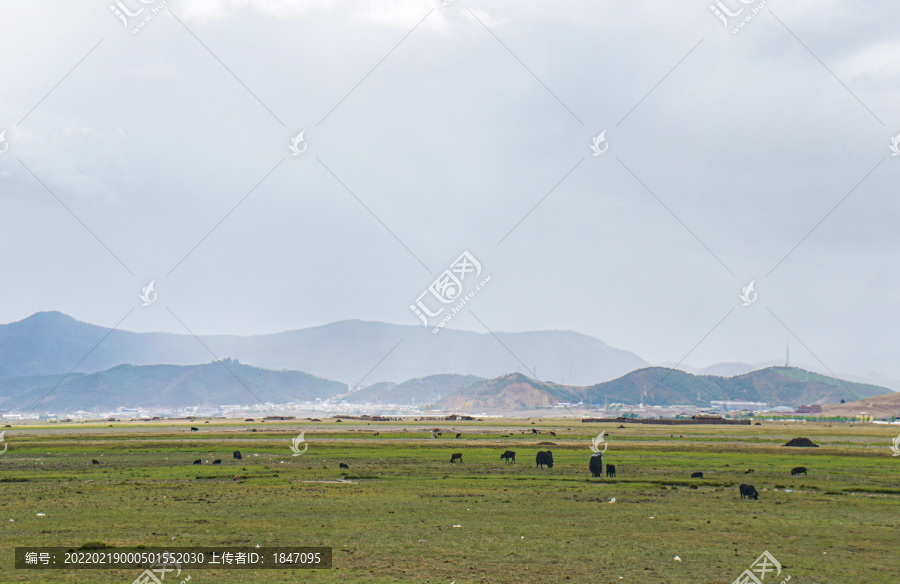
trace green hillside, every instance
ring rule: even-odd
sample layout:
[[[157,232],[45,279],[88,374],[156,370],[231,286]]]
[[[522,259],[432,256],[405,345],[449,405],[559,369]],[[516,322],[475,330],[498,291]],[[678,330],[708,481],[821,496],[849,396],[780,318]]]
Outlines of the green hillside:
[[[173,365],[153,365],[145,366],[121,365],[98,373],[69,375],[60,384],[61,375],[20,377],[0,380],[0,407],[8,411],[14,410],[27,411],[39,403],[37,412],[88,411],[107,411],[118,407],[173,408],[230,404],[252,404],[262,402],[282,403],[328,398],[346,391],[346,385],[295,371],[273,371],[244,365],[235,360],[227,359],[206,364],[189,366]]]
[[[660,406],[687,405],[709,407],[710,401],[719,400],[766,402],[770,407],[833,403],[843,399],[848,401],[890,393],[886,388],[840,380],[796,368],[772,367],[733,377],[694,375],[680,370],[657,367],[651,367],[634,371],[614,380],[585,387],[568,386],[534,380],[518,373],[506,375],[477,383],[441,400],[438,404],[452,408],[459,408],[465,404],[478,409],[498,409],[502,410],[550,407],[565,402],[592,404],[618,403],[631,404],[641,403]]]
[[[459,390],[485,380],[481,377],[470,375],[446,374],[440,374],[405,381],[399,384],[388,382],[377,383],[353,393],[347,397],[346,401],[357,403],[416,405],[435,403]]]
[[[438,405],[450,408],[461,408],[465,406],[486,410],[497,409],[514,409],[552,407],[562,402],[580,401],[579,388],[544,382],[530,378],[520,373],[512,373],[494,379],[484,380],[469,386],[441,400]]]
[[[586,403],[604,403],[604,400],[626,403],[637,403],[641,402],[658,405],[685,405],[708,406],[711,400],[723,400],[765,402],[772,406],[797,406],[805,404],[835,403],[843,399],[849,401],[889,393],[887,388],[841,380],[792,367],[771,367],[732,377],[694,375],[678,370],[655,367],[635,371],[615,380],[584,388],[584,398]]]

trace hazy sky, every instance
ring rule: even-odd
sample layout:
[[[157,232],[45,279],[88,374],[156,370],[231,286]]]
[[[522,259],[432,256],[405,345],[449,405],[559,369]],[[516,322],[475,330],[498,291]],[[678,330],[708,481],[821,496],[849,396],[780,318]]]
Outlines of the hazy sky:
[[[182,323],[198,334],[274,332],[352,318],[421,325],[408,306],[466,249],[492,279],[448,326],[476,331],[574,329],[656,362],[762,361],[782,358],[787,340],[796,360],[842,372],[899,376],[900,206],[897,195],[900,160],[888,147],[900,130],[900,4],[828,0],[758,3],[556,1],[532,2],[173,0],[143,4],[138,0],[1,2],[0,7],[0,149],[0,322],[19,320],[36,311],[57,310],[96,324],[132,330],[186,332]],[[154,279],[158,301],[144,308],[138,294]],[[757,300],[745,307],[738,295],[753,280]],[[306,151],[294,157],[288,146],[301,130]],[[596,157],[590,147],[602,130],[605,138]],[[738,15],[719,20],[711,7]]]

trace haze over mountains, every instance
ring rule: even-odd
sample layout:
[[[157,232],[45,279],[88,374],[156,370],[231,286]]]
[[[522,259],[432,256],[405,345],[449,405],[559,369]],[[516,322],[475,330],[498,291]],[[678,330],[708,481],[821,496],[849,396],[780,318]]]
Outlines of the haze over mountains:
[[[486,334],[446,329],[435,335],[423,327],[351,320],[275,334],[255,336],[198,336],[157,333],[136,333],[95,326],[56,312],[42,312],[15,323],[0,326],[0,377],[65,373],[76,367],[75,372],[99,372],[121,364],[144,365],[168,364],[193,365],[219,358],[233,358],[252,366],[270,369],[291,369],[354,386],[383,381],[399,382],[441,373],[451,373],[489,378],[513,371],[531,369],[541,378],[558,380],[573,384],[588,384],[615,378],[649,363],[632,353],[613,348],[598,340],[575,332],[549,331]]]
[[[565,402],[709,406],[711,400],[766,402],[771,406],[793,406],[857,400],[889,393],[888,388],[840,380],[794,367],[770,367],[738,375],[696,375],[677,369],[650,367],[636,355],[613,348],[582,334],[555,331],[488,335],[444,329],[438,336],[417,327],[350,321],[260,337],[215,336],[195,338],[189,335],[118,331],[79,322],[62,313],[39,313],[19,322],[0,326],[0,408],[21,411],[40,405],[40,411],[104,411],[119,407],[172,408],[263,403],[311,402],[317,399],[338,398],[352,404],[436,405],[487,411],[550,407]],[[555,371],[560,379],[589,377],[590,383],[545,382],[511,370],[523,367],[517,356],[552,379]],[[723,372],[741,368],[743,364],[721,364]],[[223,361],[211,360],[211,352]]]

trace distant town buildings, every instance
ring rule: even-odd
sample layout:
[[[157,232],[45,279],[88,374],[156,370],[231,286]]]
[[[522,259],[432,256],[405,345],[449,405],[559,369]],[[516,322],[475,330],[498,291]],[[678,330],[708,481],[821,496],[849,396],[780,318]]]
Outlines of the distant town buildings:
[[[729,412],[742,410],[757,411],[768,410],[768,402],[734,401],[716,400],[718,401],[710,401],[711,408],[718,410]]]

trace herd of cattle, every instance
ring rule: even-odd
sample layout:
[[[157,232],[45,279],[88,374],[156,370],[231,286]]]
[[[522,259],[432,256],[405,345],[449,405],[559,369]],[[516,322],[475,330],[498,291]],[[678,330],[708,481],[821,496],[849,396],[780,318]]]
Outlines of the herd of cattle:
[[[593,477],[603,477],[603,456],[601,452],[596,452],[589,458],[589,470]],[[537,467],[541,469],[545,466],[551,470],[554,464],[552,452],[548,450],[537,452],[535,460]],[[739,488],[741,499],[745,498],[758,500],[759,494],[753,485],[741,484]],[[508,463],[516,461],[516,452],[507,450],[500,455],[500,459]],[[616,468],[614,464],[606,464],[606,478],[616,478]],[[791,470],[791,476],[807,475],[807,467],[796,467]],[[462,462],[462,453],[452,453],[450,463]],[[704,479],[703,472],[698,471],[691,474],[691,478]],[[234,460],[242,460],[242,454],[238,451],[233,451]],[[434,438],[440,437],[442,433],[436,429],[431,433]],[[342,469],[349,469],[348,465],[342,462],[338,467]],[[213,465],[221,465],[222,459],[217,459],[212,462]],[[197,459],[192,464],[197,465],[202,464],[202,459]],[[748,469],[743,473],[748,474],[753,473],[754,469]],[[540,430],[532,429],[532,434],[538,434]],[[190,431],[197,431],[199,429],[191,426]],[[98,460],[92,460],[92,464],[99,464]],[[550,435],[556,437],[555,432],[549,431]],[[461,434],[457,433],[455,438],[460,438]],[[378,431],[373,435],[378,436]]]
[[[603,452],[596,452],[591,457],[588,467],[594,477],[603,477]],[[535,465],[539,468],[553,468],[553,453],[549,450],[540,450],[534,458]],[[741,494],[741,499],[750,499],[759,500],[759,494],[754,486],[742,484],[738,488]],[[501,461],[516,462],[516,453],[511,450],[508,450],[499,456]],[[616,478],[616,464],[606,464],[606,478]],[[806,475],[806,466],[798,466],[791,469],[791,476]],[[457,461],[462,462],[462,452],[454,452],[450,457],[450,465]],[[691,474],[691,479],[703,479],[703,473],[698,471]],[[753,468],[748,468],[743,474],[749,474],[753,472]],[[345,464],[341,462],[341,468],[346,468]]]
[[[603,477],[603,456],[600,451],[591,456],[589,463],[589,469],[593,477]],[[545,465],[548,469],[552,469],[554,462],[551,450],[537,452],[535,460],[537,468],[543,469]],[[739,490],[741,498],[758,500],[759,494],[753,485],[741,484]],[[508,463],[516,461],[516,452],[507,450],[500,455],[500,459]],[[616,478],[616,468],[614,464],[606,464],[606,478]],[[807,475],[807,467],[796,467],[791,470],[791,476]],[[462,453],[453,453],[450,460],[451,464],[458,461],[462,463]],[[704,479],[703,472],[698,471],[691,474],[691,478]],[[745,474],[753,473],[754,469],[746,469]],[[342,462],[341,467],[346,467]]]

